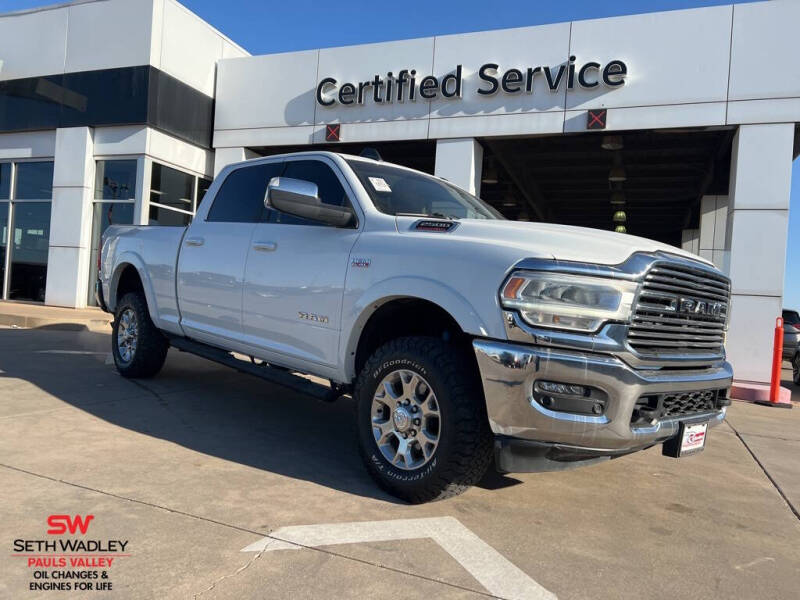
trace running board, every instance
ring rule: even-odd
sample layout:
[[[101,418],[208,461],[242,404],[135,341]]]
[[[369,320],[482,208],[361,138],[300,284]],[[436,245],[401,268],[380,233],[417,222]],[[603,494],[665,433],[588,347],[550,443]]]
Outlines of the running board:
[[[326,402],[333,402],[341,395],[341,391],[315,383],[302,377],[281,369],[264,364],[258,365],[236,358],[229,352],[206,344],[181,337],[169,336],[170,345],[181,351],[193,354],[229,367],[241,372],[256,376],[269,382]]]

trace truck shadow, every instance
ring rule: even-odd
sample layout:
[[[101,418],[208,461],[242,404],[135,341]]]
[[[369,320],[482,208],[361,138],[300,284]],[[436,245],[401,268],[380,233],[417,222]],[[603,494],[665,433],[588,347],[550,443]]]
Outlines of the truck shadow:
[[[380,490],[365,471],[356,447],[352,400],[345,398],[335,403],[325,403],[205,360],[171,349],[164,368],[157,377],[147,380],[127,380],[119,376],[110,360],[108,334],[86,330],[70,331],[43,328],[27,330],[0,329],[0,387],[6,377],[28,381],[48,394],[93,416],[120,427],[177,444],[190,450],[295,479],[308,481],[344,492],[394,503],[402,502]],[[504,487],[517,481],[492,474],[485,479],[484,487]]]

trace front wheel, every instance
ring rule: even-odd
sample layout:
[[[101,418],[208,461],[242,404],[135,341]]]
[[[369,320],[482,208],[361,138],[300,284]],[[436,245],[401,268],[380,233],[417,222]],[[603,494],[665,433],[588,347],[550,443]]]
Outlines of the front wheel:
[[[474,363],[460,349],[435,338],[409,337],[391,341],[377,350],[367,362],[357,380],[355,391],[357,427],[360,451],[369,473],[384,490],[414,504],[458,495],[481,479],[492,459],[492,443],[481,386]]]
[[[144,378],[151,377],[158,373],[164,364],[169,346],[168,341],[155,326],[150,318],[144,294],[134,292],[124,295],[118,304],[112,330],[112,353],[115,364],[120,374],[127,378]]]
[[[795,354],[792,362],[793,368],[793,381],[795,385],[800,385],[800,352]]]

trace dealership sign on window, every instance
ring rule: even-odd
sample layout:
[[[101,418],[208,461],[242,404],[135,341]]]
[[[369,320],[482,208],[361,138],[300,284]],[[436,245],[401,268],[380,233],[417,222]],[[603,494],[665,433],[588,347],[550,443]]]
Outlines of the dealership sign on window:
[[[316,100],[321,106],[330,107],[339,104],[346,106],[362,105],[370,101],[377,104],[422,100],[427,101],[439,99],[459,99],[464,96],[463,67],[459,64],[456,68],[441,78],[431,75],[420,77],[415,69],[403,69],[394,74],[390,72],[383,76],[377,74],[371,79],[355,82],[342,82],[333,77],[326,77],[319,81],[316,90]],[[564,84],[570,91],[577,85],[581,88],[590,89],[602,86],[612,88],[624,85],[628,66],[621,60],[613,60],[604,65],[593,61],[576,66],[576,56],[570,56],[569,61],[556,67],[542,66],[501,70],[497,63],[484,63],[477,71],[479,82],[475,92],[482,96],[490,96],[498,93],[511,94],[532,94],[537,86],[556,93]]]

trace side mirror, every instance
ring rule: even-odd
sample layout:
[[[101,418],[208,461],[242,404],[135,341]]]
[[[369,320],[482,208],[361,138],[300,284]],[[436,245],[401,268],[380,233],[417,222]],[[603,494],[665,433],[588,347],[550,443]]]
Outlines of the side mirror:
[[[335,206],[322,203],[318,194],[318,186],[311,182],[285,177],[273,177],[268,184],[265,197],[265,206],[288,214],[338,227],[346,227],[352,223],[354,215],[352,208]]]

